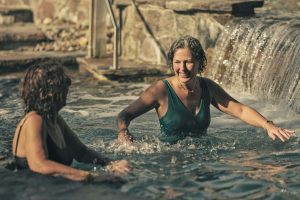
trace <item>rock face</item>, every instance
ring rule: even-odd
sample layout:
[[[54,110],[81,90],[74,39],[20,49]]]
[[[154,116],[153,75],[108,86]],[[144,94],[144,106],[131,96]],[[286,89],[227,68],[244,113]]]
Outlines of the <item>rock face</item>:
[[[257,12],[267,14],[274,14],[279,15],[277,14],[282,14],[286,15],[287,14],[291,14],[300,15],[300,1],[298,0],[265,0],[265,2],[263,8],[259,9],[257,9]]]
[[[214,1],[215,3],[210,4],[205,1],[160,1],[159,3],[155,1],[151,3],[147,1],[136,1],[136,5],[134,5],[128,1],[116,1],[116,7],[122,7],[127,6],[122,12],[124,20],[122,23],[122,58],[124,59],[150,63],[153,64],[161,64],[165,63],[167,53],[172,42],[179,37],[185,35],[190,35],[198,38],[205,49],[214,47],[216,41],[223,28],[223,26],[232,16],[233,9],[232,3],[228,3],[228,1]],[[243,1],[235,1],[237,3]],[[261,3],[263,1],[255,1]]]
[[[122,22],[122,59],[131,60],[137,62],[147,62],[153,64],[164,64],[166,52],[173,41],[180,36],[185,35],[190,35],[198,38],[205,49],[209,52],[212,47],[213,49],[220,34],[224,29],[224,25],[230,20],[235,17],[248,16],[254,15],[254,10],[260,13],[264,12],[273,13],[278,13],[280,9],[280,5],[289,10],[295,12],[300,10],[300,3],[295,0],[267,0],[263,1],[257,0],[191,0],[187,1],[177,0],[162,0],[158,1],[144,0],[135,0],[135,7],[131,0],[115,0],[114,2],[117,8],[123,8],[118,10],[124,20]],[[261,8],[265,1],[267,8]]]
[[[28,46],[34,46],[37,44],[48,40],[47,38],[42,31],[41,31],[35,26],[31,24],[20,24],[22,25],[8,26],[4,29],[0,29],[0,50],[6,50],[15,49],[25,45]]]
[[[263,6],[263,1],[259,0],[230,0],[232,1],[226,0],[209,0],[211,1],[203,0],[195,0],[185,1],[175,0],[171,0],[166,2],[166,8],[168,8],[177,11],[196,11],[215,12],[219,12],[223,13],[228,12],[234,14],[242,14],[247,15],[255,13],[253,12],[254,8]]]
[[[50,41],[46,42],[40,43],[30,50],[37,51],[59,51],[64,52],[85,51],[87,48],[88,40],[87,33],[88,27],[79,25],[72,24],[65,22],[55,21],[51,21],[45,20],[44,24],[39,26],[40,28],[45,34]],[[50,18],[45,18],[48,19]]]
[[[89,18],[89,0],[78,0],[74,1],[64,0],[1,0],[1,6],[9,6],[13,7],[16,6],[23,6],[29,8],[35,13],[33,13],[35,23],[43,23],[46,18],[54,19],[59,20],[64,20],[72,22],[81,24],[83,26],[87,26]]]
[[[84,51],[87,49],[88,39],[87,40],[88,27],[80,24],[76,24],[69,21],[54,19],[54,20],[48,17],[44,19],[42,23],[38,24],[33,24],[33,19],[32,10],[28,8],[17,7],[6,6],[8,7],[0,7],[0,50],[33,51],[54,51],[67,52]]]
[[[273,13],[277,14],[285,11],[296,13],[300,13],[300,4],[299,0],[205,0],[135,0],[136,7],[132,6],[132,0],[114,0],[114,10],[119,19],[122,18],[122,50],[121,57],[126,60],[130,60],[155,64],[164,64],[166,54],[172,41],[183,35],[192,35],[199,39],[206,50],[214,47],[216,42],[226,23],[233,17],[237,15],[253,15],[254,9],[258,13]],[[32,14],[28,13],[28,21],[33,18],[35,24],[42,28],[46,35],[52,42],[44,43],[40,43],[32,50],[39,51],[69,51],[86,50],[88,42],[88,32],[89,8],[90,0],[78,0],[74,1],[66,0],[1,0],[0,11],[2,7],[22,7],[32,9]],[[113,29],[108,15],[107,18],[107,54],[113,53],[113,40],[112,42]],[[17,21],[17,17],[12,17],[8,14],[0,15],[0,24],[10,24]],[[263,2],[264,6],[260,8]]]
[[[33,12],[27,7],[21,7],[17,8],[7,7],[0,6],[0,25],[7,25],[15,23],[20,22],[28,23],[33,22]]]
[[[10,50],[10,49],[26,51],[56,51],[67,52],[84,51],[87,49],[88,39],[87,35],[88,31],[89,9],[89,0],[68,1],[66,0],[36,0],[32,1],[24,0],[2,0],[0,7],[0,50]]]

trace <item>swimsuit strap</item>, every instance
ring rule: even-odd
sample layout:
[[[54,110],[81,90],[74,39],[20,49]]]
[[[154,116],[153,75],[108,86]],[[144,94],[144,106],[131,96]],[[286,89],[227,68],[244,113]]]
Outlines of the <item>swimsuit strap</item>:
[[[21,131],[23,126],[25,122],[28,117],[28,115],[23,121],[23,122],[20,126],[17,138],[15,150],[14,155],[15,160],[17,156],[17,151],[20,135]]]
[[[202,96],[205,101],[210,104],[210,96],[207,84],[206,83],[204,78],[200,77],[200,80],[202,88],[203,93]]]

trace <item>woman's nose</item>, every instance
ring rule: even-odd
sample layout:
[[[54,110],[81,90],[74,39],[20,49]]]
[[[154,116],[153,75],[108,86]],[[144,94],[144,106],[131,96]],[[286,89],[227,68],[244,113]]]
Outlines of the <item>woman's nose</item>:
[[[184,69],[183,70],[187,68],[187,63],[183,61],[184,62],[180,62],[180,69]]]

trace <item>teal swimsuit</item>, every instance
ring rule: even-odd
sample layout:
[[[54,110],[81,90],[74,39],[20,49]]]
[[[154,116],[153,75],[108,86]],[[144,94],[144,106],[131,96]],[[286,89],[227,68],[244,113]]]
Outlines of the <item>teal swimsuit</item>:
[[[199,112],[195,115],[189,110],[186,107],[179,98],[167,80],[163,80],[167,90],[168,100],[168,109],[166,113],[163,117],[159,119],[161,128],[161,132],[168,137],[172,136],[176,136],[178,140],[190,135],[197,135],[205,133],[210,123],[210,97],[208,89],[204,80],[201,77],[200,82],[202,90],[200,102],[200,108]]]

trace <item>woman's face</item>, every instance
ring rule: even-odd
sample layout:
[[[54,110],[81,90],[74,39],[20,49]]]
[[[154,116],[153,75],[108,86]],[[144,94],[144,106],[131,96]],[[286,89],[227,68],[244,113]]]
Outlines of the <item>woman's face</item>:
[[[195,77],[198,72],[199,64],[199,62],[192,57],[192,55],[191,51],[187,48],[180,48],[182,49],[177,49],[174,54],[173,63],[173,69],[175,74],[180,80],[180,82],[185,83],[189,82],[189,81]]]

